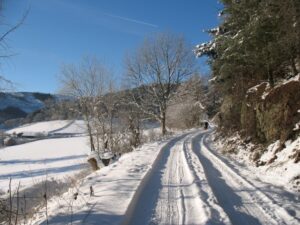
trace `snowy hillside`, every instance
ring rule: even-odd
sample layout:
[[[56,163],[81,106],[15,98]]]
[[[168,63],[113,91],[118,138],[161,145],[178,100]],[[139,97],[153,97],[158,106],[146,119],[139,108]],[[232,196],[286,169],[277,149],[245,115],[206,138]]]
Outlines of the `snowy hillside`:
[[[33,93],[15,92],[17,93],[1,93],[0,98],[1,106],[0,104],[0,109],[4,109],[8,107],[14,107],[18,108],[23,111],[27,113],[29,113],[39,109],[43,107],[43,101],[42,101],[36,97],[35,97]]]
[[[49,100],[53,100],[58,101],[61,99],[64,99],[63,96],[48,94],[33,92],[0,92],[0,125],[7,120],[26,117],[28,114],[36,111],[42,109],[45,105],[45,101]]]

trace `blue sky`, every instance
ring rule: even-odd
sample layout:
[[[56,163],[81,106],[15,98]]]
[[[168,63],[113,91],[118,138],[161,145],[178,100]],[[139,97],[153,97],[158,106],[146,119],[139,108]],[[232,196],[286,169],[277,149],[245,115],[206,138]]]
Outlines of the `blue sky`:
[[[209,40],[209,36],[202,31],[215,26],[219,23],[217,15],[222,6],[216,0],[89,0],[6,0],[4,7],[3,16],[6,23],[13,24],[17,22],[25,11],[30,8],[29,13],[24,23],[19,29],[9,36],[8,42],[11,52],[17,55],[2,61],[0,73],[15,82],[18,91],[34,91],[55,93],[58,88],[58,78],[60,71],[61,63],[78,63],[83,56],[92,55],[97,57],[112,67],[117,77],[122,77],[124,55],[133,50],[148,36],[152,34],[165,31],[184,35],[187,41],[194,45]],[[201,70],[208,72],[203,60],[198,60]]]

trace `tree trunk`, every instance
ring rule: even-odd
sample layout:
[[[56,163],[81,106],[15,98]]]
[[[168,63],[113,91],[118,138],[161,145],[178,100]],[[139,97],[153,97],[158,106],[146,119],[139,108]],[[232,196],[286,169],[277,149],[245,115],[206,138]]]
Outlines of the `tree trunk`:
[[[274,87],[274,80],[273,71],[269,70],[268,73],[268,77],[269,83],[271,87]]]
[[[296,63],[294,58],[291,58],[291,65],[293,73],[294,77],[295,76],[299,73],[296,67]]]
[[[161,122],[160,120],[161,124],[161,128],[162,134],[164,136],[165,135],[167,131],[166,126],[166,112],[162,112],[161,115]]]
[[[92,133],[92,129],[90,124],[88,120],[87,123],[87,125],[89,137],[91,151],[95,151],[95,147],[93,138]]]

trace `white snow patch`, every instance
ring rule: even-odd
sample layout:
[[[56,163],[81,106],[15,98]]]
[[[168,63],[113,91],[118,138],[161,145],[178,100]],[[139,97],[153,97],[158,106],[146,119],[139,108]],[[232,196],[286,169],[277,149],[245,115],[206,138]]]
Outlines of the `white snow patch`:
[[[260,158],[261,161],[267,162],[275,156],[276,149],[277,150],[280,146],[280,142],[278,139],[276,142],[268,146],[267,151],[265,151],[263,155]]]
[[[120,159],[116,162],[95,172],[87,177],[74,188],[70,189],[67,193],[63,194],[63,196],[55,197],[49,201],[48,208],[49,220],[50,224],[63,225],[72,217],[70,210],[70,204],[72,204],[72,210],[74,215],[72,224],[119,224],[123,218],[126,210],[143,177],[150,168],[159,151],[165,143],[157,143],[147,144],[142,147],[135,150],[133,152],[122,155]],[[34,224],[44,224],[45,220],[45,213],[39,213],[31,222]],[[75,193],[79,193],[76,202],[73,197]],[[90,196],[91,185],[95,195]]]
[[[235,134],[234,136],[230,137],[227,141],[220,139],[214,144],[217,149],[224,149],[226,148],[224,144],[226,141],[227,149],[229,145],[230,147],[235,149],[235,154],[228,154],[228,157],[233,160],[238,162],[244,164],[248,171],[250,176],[257,176],[262,180],[269,183],[287,188],[292,191],[294,190],[289,186],[290,181],[295,177],[300,175],[300,163],[294,163],[294,161],[291,157],[295,152],[296,150],[300,151],[300,137],[293,141],[287,141],[285,144],[286,147],[276,153],[276,151],[279,147],[280,141],[276,141],[268,146],[265,152],[261,155],[260,161],[269,162],[272,158],[276,157],[273,163],[267,164],[263,166],[256,167],[255,162],[250,160],[253,150],[256,146],[251,143],[245,144],[239,135]]]
[[[87,166],[86,157],[90,150],[87,138],[85,137],[77,137],[73,138],[67,138],[49,139],[37,141],[15,146],[4,148],[0,150],[0,189],[7,190],[10,178],[12,178],[12,184],[13,188],[16,187],[19,181],[21,182],[21,187],[25,188],[42,181],[45,179],[46,175],[50,178],[61,179],[68,175],[68,176],[80,171],[83,167]]]
[[[11,134],[16,133],[16,134],[21,133],[26,133],[24,134],[31,133],[43,133],[47,134],[52,133],[52,134],[71,133],[85,133],[86,131],[86,127],[84,121],[80,120],[74,120],[76,121],[70,120],[53,120],[55,121],[35,122],[37,123],[26,124],[20,127],[9,130],[5,133]]]

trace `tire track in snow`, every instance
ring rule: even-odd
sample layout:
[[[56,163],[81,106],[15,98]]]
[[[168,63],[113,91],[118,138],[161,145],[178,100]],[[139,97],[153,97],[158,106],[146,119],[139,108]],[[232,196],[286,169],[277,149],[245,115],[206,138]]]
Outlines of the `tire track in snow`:
[[[199,173],[192,170],[195,168],[189,165],[191,162],[187,160],[187,155],[193,154],[191,148],[187,148],[187,142],[191,143],[191,138],[199,132],[194,132],[185,134],[170,141],[161,151],[153,165],[151,171],[147,174],[127,211],[125,220],[123,224],[137,225],[144,224],[185,224],[194,225],[209,224],[213,225],[222,224],[230,224],[229,220],[220,207],[218,208],[213,204],[208,203],[207,199],[215,199],[211,190],[205,193],[209,188],[200,190],[199,184],[207,187],[207,181],[205,180],[204,172],[201,174],[204,178],[200,178],[194,175]],[[194,163],[201,167],[199,160],[195,157]],[[212,211],[219,211],[213,214]],[[203,196],[209,196],[204,199]]]
[[[227,165],[208,148],[204,140],[207,135],[200,134],[193,140],[194,146],[194,150],[204,167],[206,176],[210,186],[212,187],[214,193],[217,198],[219,203],[227,214],[233,224],[254,225],[266,224],[271,225],[275,224],[286,225],[295,225],[300,223],[297,220],[288,214],[286,210],[277,205],[266,195],[254,186],[252,185],[245,179],[239,175]]]

